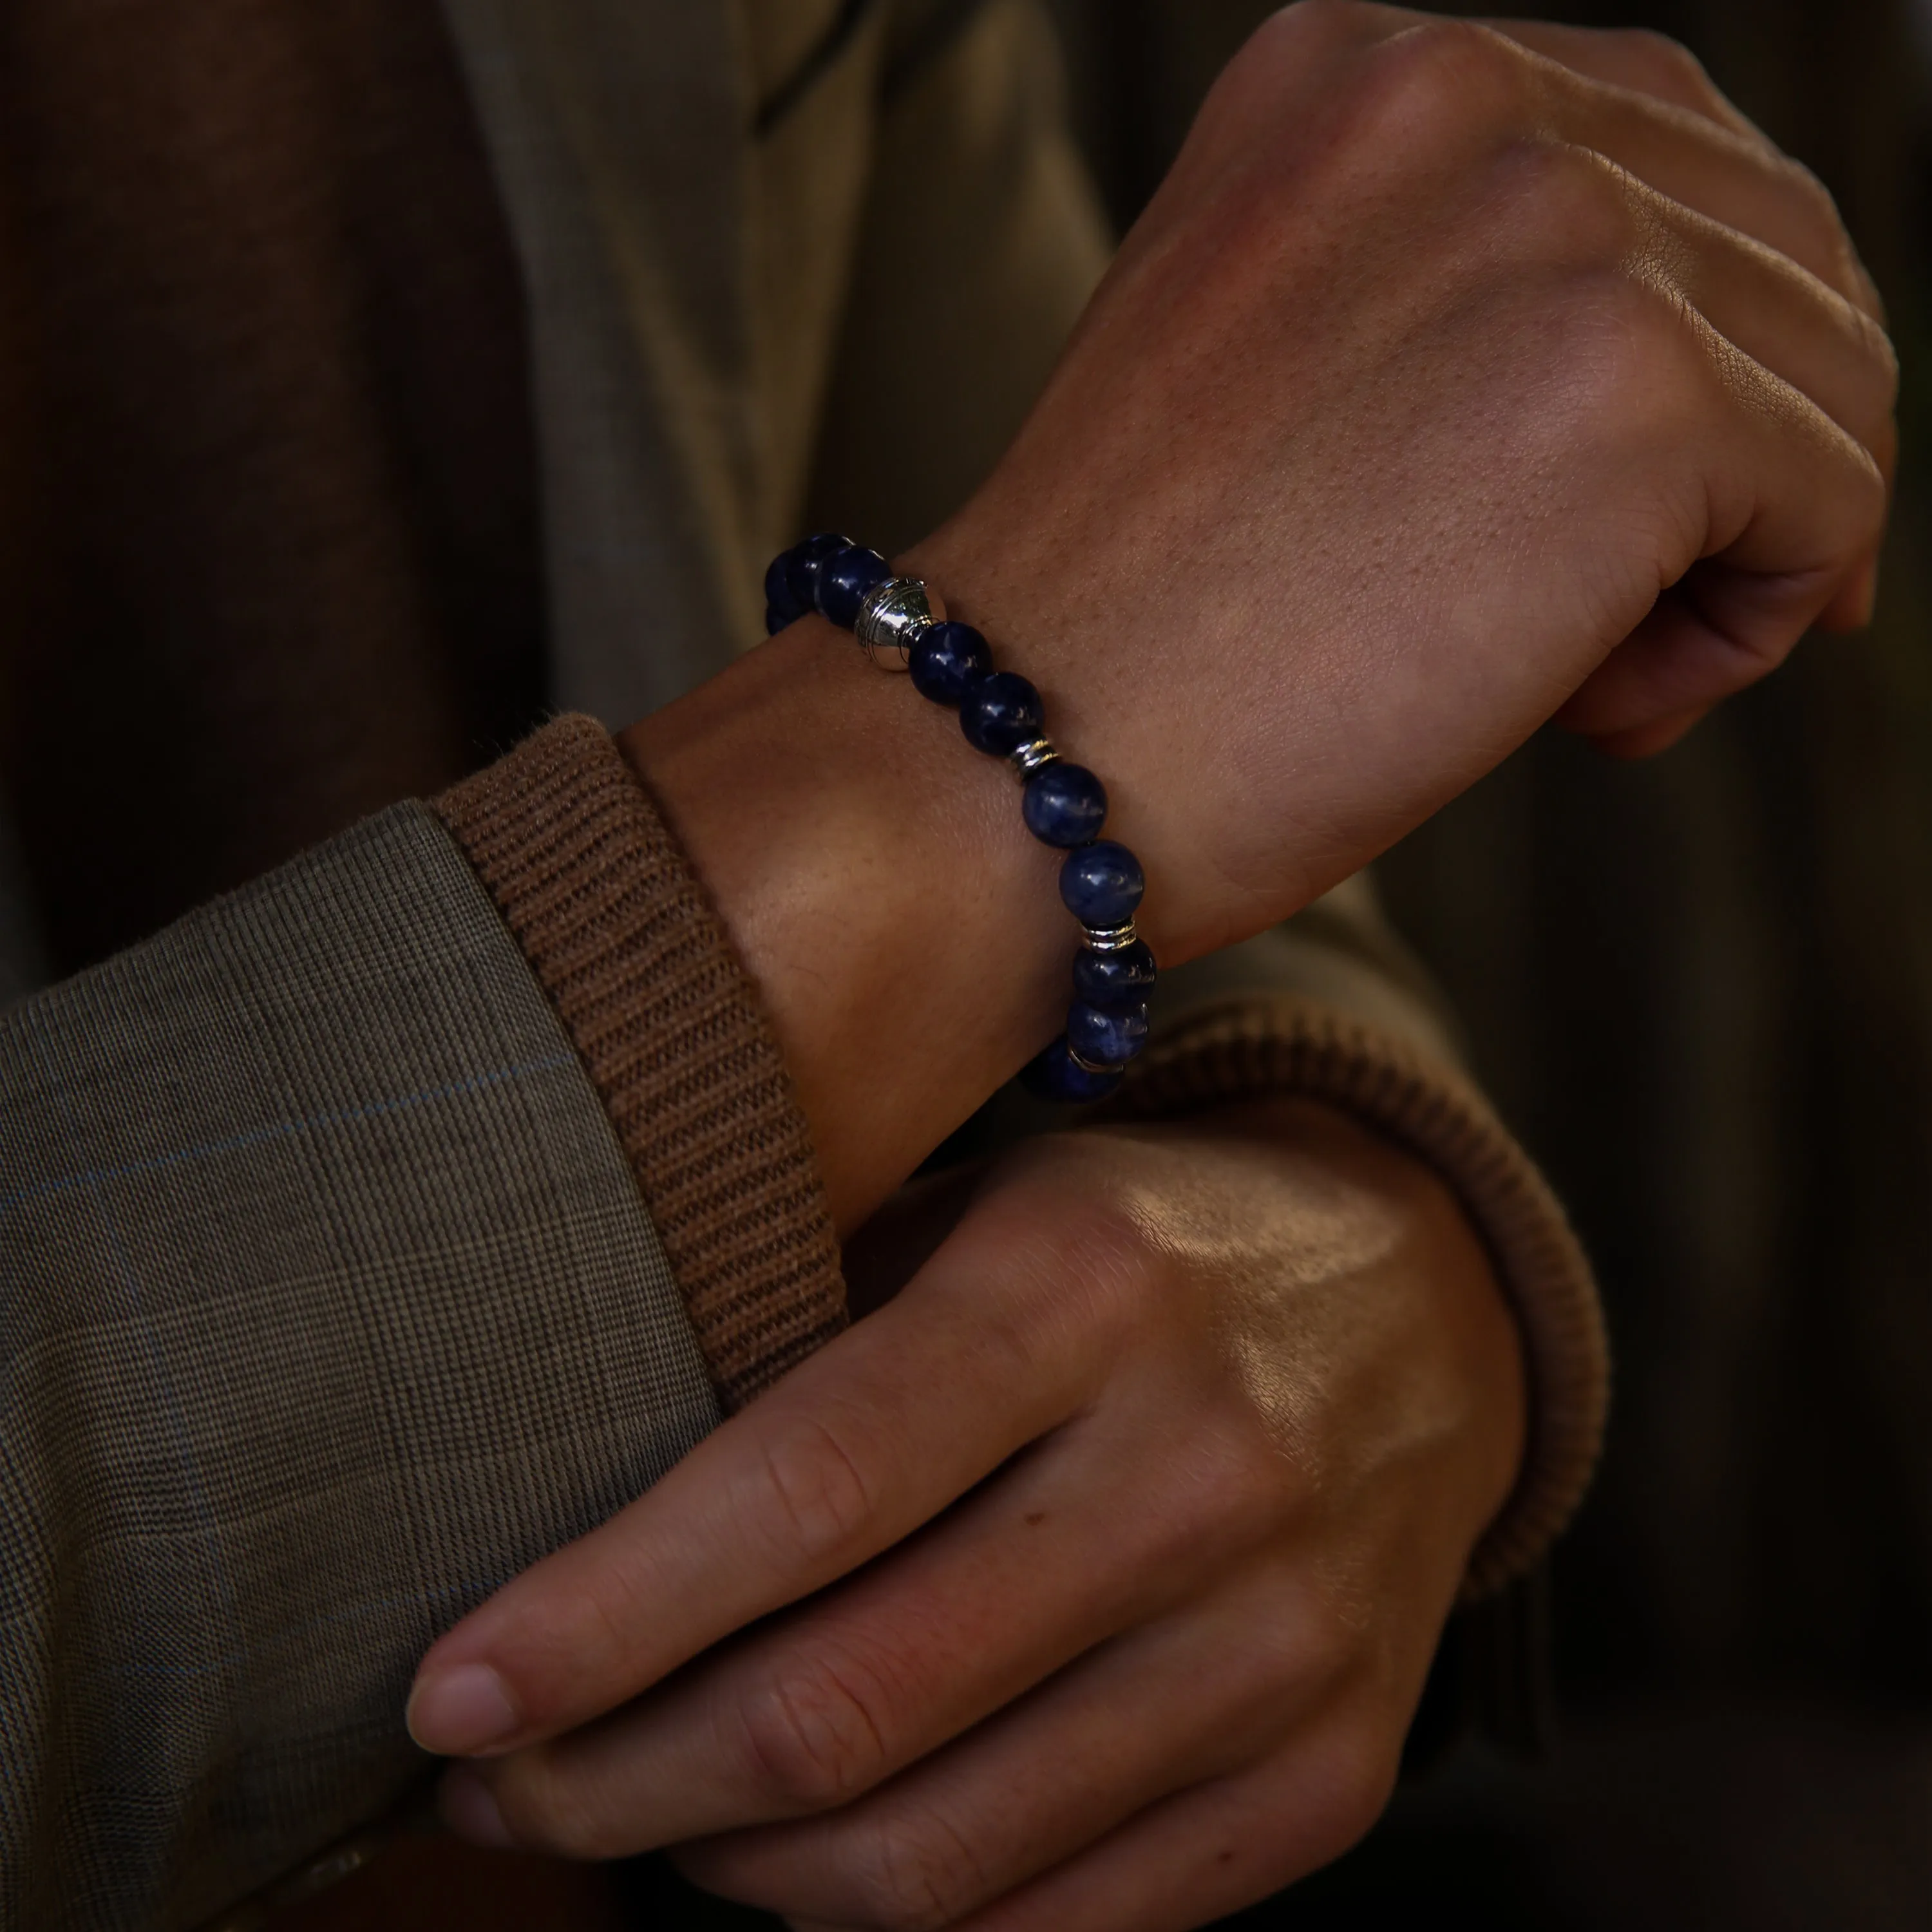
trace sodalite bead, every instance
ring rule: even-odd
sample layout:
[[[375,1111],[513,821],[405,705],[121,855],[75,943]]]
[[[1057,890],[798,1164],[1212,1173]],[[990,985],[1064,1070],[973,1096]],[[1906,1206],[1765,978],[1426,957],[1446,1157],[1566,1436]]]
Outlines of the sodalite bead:
[[[765,604],[773,614],[790,610],[790,622],[818,608],[819,568],[826,558],[852,549],[852,538],[839,536],[837,530],[820,530],[799,543],[794,543],[765,573]]]
[[[1145,942],[1138,942],[1119,952],[1102,954],[1084,947],[1076,956],[1072,971],[1073,987],[1078,998],[1094,1006],[1110,1010],[1143,1005],[1156,984],[1157,969],[1154,954]]]
[[[764,581],[766,602],[765,620],[768,634],[775,634],[802,616],[811,606],[797,602],[789,580],[790,552],[775,558],[767,571]]]
[[[1022,817],[1029,831],[1043,843],[1062,848],[1080,846],[1097,836],[1108,809],[1106,794],[1100,780],[1087,767],[1058,760],[1036,771],[1026,782],[1022,797]]]
[[[891,574],[886,560],[875,550],[849,544],[822,560],[816,572],[815,595],[818,608],[830,620],[850,630],[856,623],[861,602],[870,590]]]
[[[1014,673],[995,671],[980,678],[969,688],[961,704],[960,717],[963,734],[974,748],[992,755],[1005,756],[1039,735],[1044,716],[1039,693],[1029,681]]]
[[[1070,1048],[1088,1062],[1111,1066],[1120,1066],[1138,1054],[1146,1043],[1150,1025],[1148,1009],[1144,1003],[1129,1009],[1108,1011],[1078,1000],[1068,1010],[1066,1038]]]
[[[1128,849],[1115,842],[1100,841],[1072,851],[1060,871],[1060,889],[1064,903],[1082,924],[1090,928],[1105,928],[1120,926],[1130,920],[1144,892],[1144,878],[1138,862]]]
[[[1074,1063],[1068,1055],[1066,1040],[1063,1036],[1030,1063],[1021,1076],[1022,1084],[1035,1098],[1059,1104],[1082,1104],[1104,1099],[1119,1086],[1122,1076],[1117,1070],[1095,1074]]]
[[[911,650],[908,667],[914,686],[922,694],[934,702],[956,706],[962,702],[971,684],[992,671],[992,654],[984,636],[969,624],[950,620],[930,625],[922,632]]]
[[[778,556],[769,568],[764,580],[767,632],[774,634],[815,608],[815,590],[818,569],[825,558],[838,550],[851,547],[848,538],[835,532],[820,532],[808,537]]]

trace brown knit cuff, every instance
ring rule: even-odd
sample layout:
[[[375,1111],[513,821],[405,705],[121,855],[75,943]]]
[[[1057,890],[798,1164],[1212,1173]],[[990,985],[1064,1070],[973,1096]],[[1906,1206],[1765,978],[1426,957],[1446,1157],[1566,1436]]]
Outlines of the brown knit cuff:
[[[1132,1068],[1109,1114],[1168,1118],[1215,1103],[1289,1092],[1322,1100],[1354,1114],[1432,1166],[1456,1193],[1486,1244],[1521,1324],[1529,1376],[1529,1426],[1526,1459],[1514,1491],[1474,1550],[1464,1585],[1466,1600],[1486,1596],[1534,1568],[1565,1526],[1585,1492],[1598,1456],[1607,1409],[1610,1366],[1604,1323],[1591,1270],[1562,1210],[1537,1169],[1464,1076],[1406,1043],[1330,1009],[1290,994],[1256,994],[1208,1005],[1179,1018]]]
[[[432,804],[485,884],[560,1015],[616,1129],[724,1408],[736,1410],[840,1330],[847,1318],[838,1249],[804,1119],[755,991],[677,844],[606,731],[588,717],[565,716]]]

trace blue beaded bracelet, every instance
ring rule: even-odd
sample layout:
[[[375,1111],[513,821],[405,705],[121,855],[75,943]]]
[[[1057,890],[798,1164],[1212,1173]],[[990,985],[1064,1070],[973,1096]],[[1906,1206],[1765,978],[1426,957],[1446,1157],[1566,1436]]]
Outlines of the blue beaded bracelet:
[[[1124,845],[1100,838],[1108,809],[1106,789],[1092,771],[1064,760],[1046,736],[1040,694],[1024,676],[994,670],[986,639],[970,626],[948,620],[921,580],[894,577],[884,556],[832,532],[812,536],[774,560],[765,577],[767,631],[773,634],[814,610],[855,634],[876,667],[909,672],[914,688],[932,701],[957,709],[964,736],[979,751],[1007,759],[1023,782],[1022,814],[1028,830],[1045,844],[1068,850],[1060,875],[1060,898],[1084,928],[1072,973],[1074,994],[1064,1034],[1030,1064],[1022,1078],[1036,1096],[1060,1102],[1094,1102],[1112,1092],[1148,1037],[1150,998],[1157,977],[1156,960],[1132,923],[1145,884],[1138,861]]]

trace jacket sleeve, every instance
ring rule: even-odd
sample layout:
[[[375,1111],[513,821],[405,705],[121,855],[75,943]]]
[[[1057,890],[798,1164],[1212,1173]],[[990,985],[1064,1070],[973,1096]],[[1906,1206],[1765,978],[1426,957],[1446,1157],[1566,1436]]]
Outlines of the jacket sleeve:
[[[0,1927],[20,1932],[197,1923],[407,1793],[427,1769],[401,1722],[413,1664],[433,1637],[532,1559],[591,1527],[650,1483],[740,1400],[842,1318],[835,1251],[782,1068],[727,947],[643,794],[596,728],[567,720],[432,808],[398,806],[98,968],[0,1012]]]

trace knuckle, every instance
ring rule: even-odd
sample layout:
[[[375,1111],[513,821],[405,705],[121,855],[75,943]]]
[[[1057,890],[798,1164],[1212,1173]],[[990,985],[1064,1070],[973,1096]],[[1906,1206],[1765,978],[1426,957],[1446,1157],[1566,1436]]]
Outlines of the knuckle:
[[[1148,1547],[1143,1553],[1144,1565],[1159,1574],[1175,1572],[1274,1542],[1306,1498],[1294,1466],[1259,1426],[1204,1442],[1178,1457],[1160,1496],[1150,1497],[1142,1517]]]
[[[1728,110],[1728,105],[1701,62],[1683,43],[1654,28],[1630,28],[1618,30],[1619,37],[1642,68],[1652,75],[1662,88],[1683,97],[1697,99],[1706,106]]]
[[[490,1786],[506,1829],[518,1848],[570,1859],[594,1861],[621,1856],[632,1849],[595,1803],[593,1794],[568,1774],[550,1748],[541,1746],[520,1753],[496,1766]]]
[[[1528,68],[1520,50],[1501,34],[1471,20],[1433,16],[1382,42],[1364,67],[1371,118],[1425,154],[1480,128],[1516,122],[1528,100]]]
[[[1371,30],[1376,9],[1362,0],[1298,0],[1270,16],[1258,32],[1256,39],[1297,34],[1323,41],[1338,41],[1360,36]]]
[[[1620,170],[1594,151],[1551,139],[1526,138],[1510,142],[1493,160],[1490,183],[1498,213],[1520,246],[1559,263],[1586,267],[1625,262],[1640,240],[1643,227],[1626,178]]]
[[[1855,307],[1852,311],[1852,323],[1858,334],[1861,348],[1870,368],[1877,405],[1888,413],[1897,404],[1900,394],[1900,368],[1897,349],[1885,328],[1874,319]]]
[[[1394,1790],[1400,1766],[1400,1740],[1385,1733],[1385,1726],[1366,1718],[1348,1728],[1330,1744],[1316,1786],[1311,1834],[1327,1859],[1340,1856],[1365,1837],[1384,1812]]]
[[[1768,160],[1775,183],[1789,203],[1810,253],[1824,266],[1824,277],[1839,292],[1856,302],[1864,294],[1866,278],[1835,198],[1822,180],[1807,165],[1789,155],[1774,154]]]
[[[911,1816],[901,1808],[872,1827],[851,1874],[862,1904],[863,1922],[886,1932],[940,1932],[972,1910],[990,1891],[984,1866],[970,1841],[941,1812],[929,1810]]]
[[[1359,1674],[1373,1646],[1358,1611],[1337,1595],[1324,1590],[1304,1604],[1288,1628],[1292,1636],[1295,1676],[1302,1686],[1326,1689],[1342,1683]]]
[[[1808,165],[1791,156],[1780,154],[1774,164],[1787,193],[1821,233],[1842,245],[1849,246],[1842,216],[1835,198],[1820,178]]]
[[[1082,1281],[1104,1306],[1113,1309],[1132,1309],[1144,1304],[1156,1285],[1159,1257],[1144,1225],[1130,1202],[1115,1197],[1089,1198],[1061,1217],[1052,1234],[1057,1274]]]
[[[837,1556],[858,1540],[875,1511],[875,1499],[858,1456],[842,1439],[837,1430],[821,1415],[801,1415],[790,1419],[764,1444],[761,1478],[776,1512],[758,1512],[758,1520],[773,1522],[783,1544],[781,1556],[816,1564]]]
[[[1845,454],[1850,503],[1833,567],[1843,572],[1861,562],[1882,539],[1889,517],[1890,493],[1881,458],[1847,437]]]
[[[1888,479],[1895,471],[1899,452],[1899,433],[1896,419],[1888,415],[1875,430],[1870,452],[1880,496],[1880,518],[1882,523],[1890,496]],[[1894,394],[1896,390],[1897,370],[1894,362],[1893,380]]]
[[[1004,1243],[1003,1278],[1037,1316],[1070,1328],[1076,1339],[1087,1344],[1118,1334],[1158,1304],[1165,1258],[1130,1195],[1112,1188],[1060,1188],[1039,1203],[1016,1194],[1009,1203],[1014,1216]]]
[[[744,1702],[737,1717],[741,1754],[754,1784],[766,1796],[789,1810],[809,1812],[830,1809],[867,1788],[889,1768],[885,1733],[856,1670],[822,1658],[777,1674]]]
[[[1569,278],[1562,296],[1560,317],[1565,376],[1580,418],[1618,445],[1648,443],[1661,427],[1679,440],[1696,424],[1707,422],[1718,386],[1708,328],[1700,326],[1682,292],[1617,263],[1586,268]]]

